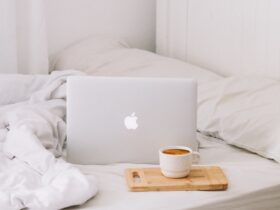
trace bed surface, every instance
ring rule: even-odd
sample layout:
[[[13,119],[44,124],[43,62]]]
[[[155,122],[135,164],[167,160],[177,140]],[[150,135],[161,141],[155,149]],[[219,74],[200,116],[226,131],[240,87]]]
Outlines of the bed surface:
[[[97,180],[99,191],[96,197],[90,200],[84,205],[76,207],[68,208],[68,210],[80,209],[85,210],[165,210],[215,210],[224,209],[229,210],[234,209],[243,210],[261,210],[265,209],[274,210],[280,210],[280,165],[273,161],[261,157],[243,150],[227,145],[216,139],[199,135],[201,159],[201,164],[218,165],[224,170],[229,182],[229,187],[227,191],[213,192],[194,191],[192,192],[145,192],[137,193],[128,191],[124,177],[124,170],[129,167],[155,167],[151,165],[142,165],[128,164],[77,166],[84,174],[92,174]],[[97,76],[120,76],[143,77],[188,77],[196,78],[199,85],[211,81],[217,80],[223,77],[205,69],[186,63],[136,49],[128,49],[124,47],[119,47],[107,49],[93,50],[89,42],[87,41],[79,45],[69,48],[61,54],[59,58],[54,65],[54,69],[59,70],[72,68]]]
[[[151,165],[120,164],[100,166],[96,165],[84,166],[78,165],[82,172],[96,176],[99,187],[99,194],[82,206],[69,208],[67,209],[81,209],[88,210],[92,209],[99,210],[116,209],[120,210],[127,209],[151,210],[153,209],[170,210],[197,209],[201,210],[206,209],[247,209],[253,209],[255,210],[267,208],[271,210],[276,209],[280,209],[280,205],[279,201],[280,197],[280,165],[273,161],[268,160],[257,155],[248,152],[225,144],[219,140],[198,134],[198,138],[200,142],[201,164],[208,164],[221,166],[227,176],[229,183],[228,191],[212,192],[195,191],[191,192],[146,192],[142,193],[128,192],[124,177],[124,169],[128,167],[151,167]]]

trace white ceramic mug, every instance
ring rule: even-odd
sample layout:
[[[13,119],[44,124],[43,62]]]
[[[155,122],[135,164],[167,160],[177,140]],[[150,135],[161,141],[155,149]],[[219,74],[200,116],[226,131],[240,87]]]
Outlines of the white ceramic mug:
[[[191,148],[183,146],[171,146],[167,147],[159,149],[160,168],[163,175],[170,178],[180,178],[185,177],[190,173],[191,167],[193,163],[198,163],[200,158],[200,156],[198,152],[194,152]],[[184,154],[167,154],[163,152],[171,149],[176,149],[188,151]]]

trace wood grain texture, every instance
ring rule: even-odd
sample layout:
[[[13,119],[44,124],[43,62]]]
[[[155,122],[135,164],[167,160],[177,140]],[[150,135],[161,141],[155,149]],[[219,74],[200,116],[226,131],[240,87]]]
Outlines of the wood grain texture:
[[[134,168],[126,169],[125,174],[127,184],[129,191],[135,192],[158,191],[186,191],[203,190],[207,191],[226,190],[228,186],[228,182],[221,168],[216,166],[194,166],[191,171],[188,177],[184,178],[176,179],[164,177],[161,172],[159,168]]]

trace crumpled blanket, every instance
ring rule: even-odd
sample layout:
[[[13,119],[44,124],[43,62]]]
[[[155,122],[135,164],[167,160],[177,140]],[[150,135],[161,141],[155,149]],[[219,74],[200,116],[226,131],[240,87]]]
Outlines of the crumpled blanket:
[[[65,121],[66,107],[66,77],[82,73],[74,71],[62,71],[60,72],[54,72],[50,75],[42,76],[1,76],[0,79],[0,209],[7,210],[18,210],[22,209],[39,210],[52,210],[61,209],[69,206],[82,204],[97,193],[97,189],[94,177],[84,175],[76,168],[72,165],[66,162],[61,158],[63,145],[66,137],[66,125]]]

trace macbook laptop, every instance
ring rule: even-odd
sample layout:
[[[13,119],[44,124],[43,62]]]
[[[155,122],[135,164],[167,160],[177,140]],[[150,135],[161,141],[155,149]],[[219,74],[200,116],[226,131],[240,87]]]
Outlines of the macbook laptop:
[[[69,162],[80,164],[97,164],[124,163],[158,163],[158,150],[162,147],[173,145],[182,145],[190,147],[196,151],[198,144],[196,140],[196,119],[197,89],[195,80],[191,79],[147,78],[105,77],[81,76],[74,76],[68,78],[67,88],[67,157]]]

